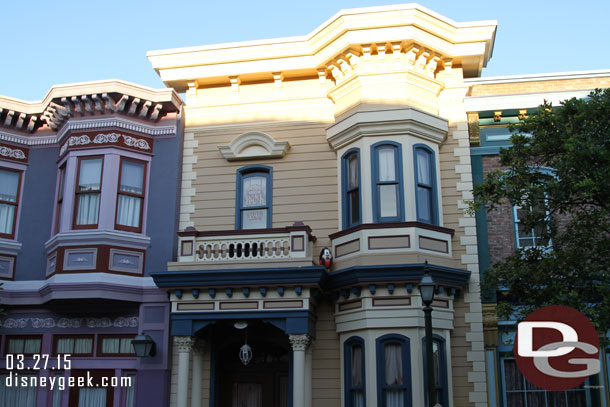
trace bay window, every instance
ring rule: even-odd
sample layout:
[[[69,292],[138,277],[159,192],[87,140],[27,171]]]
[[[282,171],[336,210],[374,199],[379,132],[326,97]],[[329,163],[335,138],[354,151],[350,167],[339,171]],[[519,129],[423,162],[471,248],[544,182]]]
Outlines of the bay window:
[[[360,224],[362,219],[361,212],[360,172],[360,154],[359,149],[352,149],[345,153],[342,159],[342,199],[343,225],[344,229]]]
[[[404,336],[396,334],[388,334],[377,339],[377,377],[378,405],[385,407],[412,407],[411,373],[410,362],[409,339]]]
[[[236,218],[236,229],[260,229],[271,228],[272,224],[272,168],[265,166],[249,166],[238,170],[237,175]]]
[[[103,158],[101,157],[80,158],[78,162],[78,168],[75,209],[74,214],[74,228],[94,228],[98,226],[100,205],[102,174]]]
[[[0,170],[0,237],[11,239],[15,238],[15,233],[17,213],[21,179],[21,172],[12,169],[2,168]]]
[[[417,221],[425,223],[438,225],[438,214],[436,190],[436,179],[434,159],[434,152],[428,147],[422,144],[414,145],[415,178]]]
[[[360,337],[352,337],[345,342],[344,347],[344,371],[345,407],[365,407],[366,403],[365,386],[365,375],[364,342]]]
[[[396,222],[404,220],[404,206],[402,182],[402,157],[400,144],[392,142],[380,142],[371,146],[372,175],[373,183],[372,187],[373,195],[373,213],[375,222]]]
[[[144,190],[145,170],[146,166],[144,162],[137,161],[123,158],[121,161],[117,202],[116,221],[116,228],[137,232],[141,232],[142,211],[144,200]]]

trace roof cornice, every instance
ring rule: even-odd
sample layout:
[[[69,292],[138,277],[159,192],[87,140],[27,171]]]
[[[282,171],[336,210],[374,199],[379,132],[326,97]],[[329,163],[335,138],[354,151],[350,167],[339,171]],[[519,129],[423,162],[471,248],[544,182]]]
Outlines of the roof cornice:
[[[339,55],[351,47],[359,47],[365,44],[384,44],[393,42],[416,43],[464,67],[468,76],[478,76],[492,54],[497,22],[491,21],[457,23],[414,3],[403,5],[342,10],[306,36],[220,44],[204,46],[151,51],[147,55],[151,63],[166,84],[180,91],[185,90],[191,81],[201,85],[229,82],[227,77],[237,75],[254,75],[263,73],[282,72],[287,76],[309,74],[324,68]]]

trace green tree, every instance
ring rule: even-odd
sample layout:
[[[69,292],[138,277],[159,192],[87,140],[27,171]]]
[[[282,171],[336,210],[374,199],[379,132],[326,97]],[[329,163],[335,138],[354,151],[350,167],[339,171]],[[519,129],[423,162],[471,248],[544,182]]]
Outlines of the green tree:
[[[589,317],[602,337],[610,328],[610,89],[593,91],[588,98],[565,100],[558,108],[546,103],[512,130],[512,147],[500,150],[500,162],[505,170],[490,172],[482,184],[475,186],[475,201],[471,204],[472,209],[486,208],[490,210],[507,203],[521,207],[522,227],[533,229],[540,238],[537,246],[522,248],[489,269],[483,279],[483,293],[500,289],[498,295],[498,314],[505,318],[514,314],[520,319],[534,309],[548,305],[565,305],[578,309]],[[550,249],[543,246],[550,241]]]

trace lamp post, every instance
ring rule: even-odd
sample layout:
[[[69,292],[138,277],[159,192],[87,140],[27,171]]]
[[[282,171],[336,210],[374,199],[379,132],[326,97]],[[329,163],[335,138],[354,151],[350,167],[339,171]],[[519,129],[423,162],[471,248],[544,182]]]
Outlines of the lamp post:
[[[433,354],[432,321],[432,316],[431,318],[432,309],[431,305],[434,298],[435,284],[428,271],[427,262],[424,268],[424,274],[418,286],[424,306],[423,310],[425,317],[425,331],[426,339],[425,343],[426,347],[426,365],[427,373],[426,378],[428,394],[428,407],[434,407],[436,403],[436,394],[434,382],[434,370],[432,352]]]

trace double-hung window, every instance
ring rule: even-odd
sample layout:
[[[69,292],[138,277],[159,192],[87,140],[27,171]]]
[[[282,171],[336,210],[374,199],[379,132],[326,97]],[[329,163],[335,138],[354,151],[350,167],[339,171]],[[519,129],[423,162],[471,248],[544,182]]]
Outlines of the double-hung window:
[[[344,387],[345,391],[345,407],[365,407],[366,403],[365,386],[365,376],[364,341],[358,337],[352,337],[345,342],[344,347],[344,375],[345,383]]]
[[[541,197],[535,201],[534,204],[527,207],[517,206],[513,206],[513,211],[515,234],[516,248],[539,247],[545,248],[550,247],[551,243],[544,233],[544,225],[540,225],[535,227],[526,227],[522,222],[527,216],[532,215],[536,217],[546,217],[549,215],[547,206],[544,198]]]
[[[101,194],[102,171],[103,161],[102,157],[84,157],[79,159],[78,164],[78,168],[75,209],[74,214],[74,228],[94,228],[98,226]]]
[[[143,162],[124,158],[121,161],[117,202],[116,219],[116,228],[137,232],[141,232],[142,215],[142,211],[144,200],[145,170],[147,165]]]
[[[362,219],[361,212],[360,174],[360,154],[359,149],[352,149],[345,153],[342,159],[342,201],[343,223],[343,227],[346,228],[360,224]]]
[[[410,364],[409,339],[407,337],[396,334],[388,334],[377,339],[377,377],[378,405],[385,407],[412,407],[411,373]]]
[[[428,147],[422,144],[414,145],[415,180],[416,196],[417,220],[421,222],[436,225],[438,224],[438,213],[436,191],[436,181],[434,152]]]
[[[249,166],[238,170],[237,175],[236,220],[236,229],[262,229],[271,228],[272,224],[272,168],[265,166]]]
[[[371,150],[373,182],[372,188],[373,194],[374,221],[379,222],[404,221],[404,212],[402,180],[402,159],[401,148],[399,144],[392,142],[380,142],[371,146]]]
[[[0,237],[4,238],[13,239],[15,236],[15,232],[18,204],[21,180],[21,172],[15,170],[4,168],[0,168]]]
[[[590,407],[593,405],[590,393],[586,387],[586,382],[575,388],[565,391],[547,391],[537,387],[526,380],[519,370],[515,361],[513,358],[502,358],[501,362],[503,385],[503,400],[505,406],[518,407],[538,406],[543,407],[554,407],[558,406],[567,407]]]
[[[441,337],[433,334],[432,347],[432,352],[434,375],[434,385],[436,396],[436,403],[446,406],[448,405],[448,394],[447,365],[445,346],[445,340]],[[426,339],[424,336],[422,343],[424,366],[424,377],[427,377],[426,348]],[[425,389],[426,405],[428,405],[427,397],[428,397],[427,381],[424,382]]]

